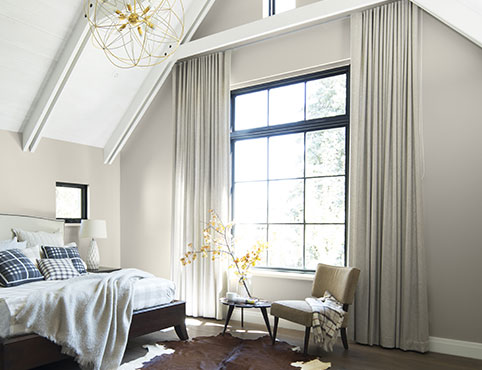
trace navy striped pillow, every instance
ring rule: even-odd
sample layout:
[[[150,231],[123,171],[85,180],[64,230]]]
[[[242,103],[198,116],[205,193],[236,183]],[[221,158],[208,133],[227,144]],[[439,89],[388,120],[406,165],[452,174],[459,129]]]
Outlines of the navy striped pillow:
[[[74,266],[79,273],[83,274],[87,273],[79,252],[77,246],[65,247],[42,246],[43,253],[47,259],[57,259],[70,258]]]
[[[0,252],[0,285],[4,287],[10,287],[44,279],[41,273],[28,257],[27,257],[18,249],[12,249]]]
[[[65,258],[61,259],[41,259],[37,260],[40,270],[42,274],[46,280],[64,280],[72,278],[80,275],[78,271],[75,268],[70,258]]]

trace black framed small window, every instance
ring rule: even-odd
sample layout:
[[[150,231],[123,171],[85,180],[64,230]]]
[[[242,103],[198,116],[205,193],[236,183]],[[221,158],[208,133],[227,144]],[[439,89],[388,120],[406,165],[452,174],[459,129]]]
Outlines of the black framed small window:
[[[260,268],[297,271],[314,271],[319,262],[334,265],[346,265],[346,223],[349,111],[349,66],[327,71],[232,91],[232,123],[231,134],[233,219],[237,222],[234,231],[241,254],[258,240],[267,241],[271,245],[259,264]]]
[[[268,12],[267,12],[269,16],[282,13],[286,11],[291,10],[296,8],[296,0],[264,0],[267,2]]]
[[[82,219],[87,219],[87,197],[88,185],[82,184],[60,182],[56,182],[56,218],[65,220],[66,223],[80,223]]]

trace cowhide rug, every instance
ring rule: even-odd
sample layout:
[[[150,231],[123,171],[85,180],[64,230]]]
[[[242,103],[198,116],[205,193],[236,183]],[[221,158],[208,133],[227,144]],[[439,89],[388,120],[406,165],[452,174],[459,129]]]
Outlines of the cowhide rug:
[[[297,349],[285,342],[277,341],[275,345],[271,345],[271,339],[267,336],[252,340],[241,339],[226,333],[224,337],[220,334],[216,336],[194,338],[189,341],[167,341],[160,344],[143,346],[149,350],[146,356],[122,365],[120,370],[132,370],[136,369],[149,370],[159,370],[163,369],[176,370],[196,369],[205,370],[258,370],[281,369],[294,370],[323,370],[331,368],[331,363],[323,363],[313,356],[305,356]]]

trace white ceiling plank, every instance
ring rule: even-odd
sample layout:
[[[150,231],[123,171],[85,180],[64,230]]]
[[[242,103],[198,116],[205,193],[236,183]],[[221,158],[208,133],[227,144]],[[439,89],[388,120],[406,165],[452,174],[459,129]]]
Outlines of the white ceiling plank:
[[[104,163],[109,164],[113,162],[124,146],[128,139],[147,110],[151,103],[169,75],[177,59],[177,51],[172,54],[169,59],[161,64],[153,67],[128,108],[122,119],[107,142],[104,148]],[[185,34],[181,43],[189,42],[197,29],[209,11],[215,0],[210,0],[200,1],[196,0],[191,3],[186,12],[185,17]]]
[[[356,12],[389,2],[382,0],[324,0],[273,16],[211,35],[191,42],[180,47],[177,58],[182,59],[205,53],[232,48],[254,42],[259,41],[282,34],[299,30],[314,25],[342,18]]]
[[[46,57],[50,57],[58,52],[57,45],[63,41],[62,37],[43,31],[36,27],[27,24],[27,25],[11,18],[0,15],[0,35],[9,35],[9,37],[2,38],[2,44],[9,49],[13,47]],[[27,34],[29,37],[20,38],[15,35]]]
[[[459,33],[473,42],[480,47],[482,47],[482,29],[481,25],[482,7],[482,1],[466,0],[454,0],[450,1],[430,0],[410,0],[415,4]]]
[[[27,27],[31,28],[35,28],[37,32],[48,33],[53,36],[58,37],[63,40],[66,33],[70,31],[70,26],[69,21],[72,8],[81,4],[82,0],[73,0],[69,1],[61,0],[3,0],[0,12],[3,17],[10,18]],[[5,35],[11,35],[11,32]]]
[[[43,137],[103,148],[122,118],[127,108],[136,96],[139,89],[149,72],[149,68],[136,68],[122,69],[115,66],[106,58],[105,53],[92,42],[88,42],[82,52],[50,115],[43,133]]]
[[[70,75],[88,39],[89,33],[88,25],[84,18],[83,4],[78,9],[77,21],[57,61],[53,67],[41,89],[31,114],[22,131],[22,146],[24,151],[35,151],[42,137],[42,133],[50,113],[57,102],[58,97]]]
[[[2,116],[0,123],[0,129],[21,132],[26,123],[41,89],[46,78],[60,54],[59,52],[62,48],[71,32],[77,18],[78,8],[83,0],[22,0],[3,0],[0,9],[0,51],[0,101]]]

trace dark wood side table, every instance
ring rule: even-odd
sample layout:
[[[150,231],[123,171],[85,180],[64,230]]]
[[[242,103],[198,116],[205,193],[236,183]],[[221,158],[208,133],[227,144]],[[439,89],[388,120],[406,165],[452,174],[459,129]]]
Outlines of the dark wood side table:
[[[259,301],[253,304],[245,303],[237,303],[230,301],[225,298],[221,298],[220,301],[225,305],[229,306],[224,328],[222,335],[226,334],[225,333],[233,312],[236,307],[241,309],[242,318],[241,319],[242,326],[244,326],[244,308],[259,308],[263,316],[270,338],[272,338],[272,335],[269,321],[267,312],[267,308],[271,307],[271,303],[266,301]]]
[[[99,268],[95,270],[89,269],[87,269],[88,272],[95,273],[108,273],[116,271],[121,270],[121,268],[111,267],[99,266]]]

